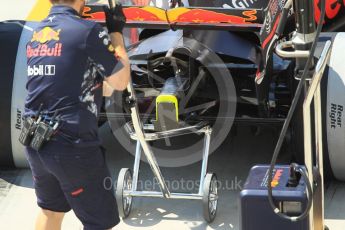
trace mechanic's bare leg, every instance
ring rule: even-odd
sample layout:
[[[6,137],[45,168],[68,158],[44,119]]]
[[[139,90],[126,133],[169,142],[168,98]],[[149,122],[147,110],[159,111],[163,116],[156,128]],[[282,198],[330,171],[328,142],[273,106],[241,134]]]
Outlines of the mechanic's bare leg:
[[[36,221],[36,225],[35,229],[38,230],[61,230],[61,226],[63,218],[65,213],[61,212],[54,212],[49,210],[41,209],[38,216]]]

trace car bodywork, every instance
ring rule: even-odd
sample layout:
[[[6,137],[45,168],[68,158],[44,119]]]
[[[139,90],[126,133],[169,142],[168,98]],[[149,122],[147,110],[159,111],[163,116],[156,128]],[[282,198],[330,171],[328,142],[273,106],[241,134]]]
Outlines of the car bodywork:
[[[182,70],[181,78],[189,84],[195,81],[203,68],[208,67],[204,77],[193,94],[189,103],[183,108],[188,112],[181,114],[181,120],[192,122],[204,120],[214,124],[221,110],[230,110],[226,103],[221,104],[222,92],[214,77],[225,77],[223,76],[212,76],[212,69],[226,69],[231,74],[225,75],[233,80],[236,99],[232,98],[227,104],[236,103],[236,114],[232,118],[235,124],[253,126],[255,133],[260,125],[280,126],[284,120],[293,96],[296,82],[292,77],[294,63],[280,58],[271,52],[272,62],[266,82],[259,85],[256,81],[258,69],[265,59],[266,55],[262,47],[265,40],[269,37],[273,30],[271,25],[266,35],[260,36],[259,32],[267,19],[270,25],[274,23],[273,14],[279,14],[275,7],[283,1],[243,1],[209,1],[191,0],[188,7],[181,7],[168,10],[145,6],[134,6],[124,7],[128,21],[127,26],[134,29],[141,27],[136,33],[130,33],[132,44],[129,45],[128,50],[132,65],[132,78],[139,93],[138,103],[142,113],[147,115],[151,120],[157,118],[154,102],[166,80],[176,75],[171,57],[176,59]],[[5,166],[25,166],[25,160],[19,153],[23,151],[17,142],[18,133],[21,127],[22,106],[25,96],[25,82],[23,77],[25,73],[25,45],[31,35],[38,21],[29,20],[25,21],[0,22],[1,40],[0,47],[6,52],[1,52],[0,65],[6,67],[2,69],[3,80],[7,84],[2,84],[1,97],[1,105],[6,112],[1,114],[1,135],[5,137],[0,144],[2,150],[0,163]],[[338,1],[327,1],[326,17],[324,31],[331,32],[344,31],[345,5]],[[104,104],[104,112],[101,116],[101,120],[110,120],[122,116],[127,117],[125,108],[113,112],[110,116],[105,113],[108,108],[116,102],[123,101],[125,95],[114,95],[113,99]],[[83,14],[86,19],[104,22],[104,16],[99,5],[87,5]],[[294,19],[292,15],[290,21],[284,35],[289,37],[294,29]],[[206,61],[210,51],[218,56],[221,63]],[[316,19],[320,16],[319,1],[315,0],[314,8]],[[184,87],[183,92],[187,96],[190,88]],[[151,77],[150,73],[160,77],[160,81]],[[198,110],[188,111],[188,107],[189,108],[198,106]],[[227,121],[223,120],[221,126],[227,126]]]

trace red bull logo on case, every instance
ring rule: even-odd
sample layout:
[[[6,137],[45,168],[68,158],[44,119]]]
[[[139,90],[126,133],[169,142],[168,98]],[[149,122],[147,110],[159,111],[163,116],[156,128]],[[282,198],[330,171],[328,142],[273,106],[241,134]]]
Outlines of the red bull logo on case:
[[[59,38],[61,30],[62,29],[60,29],[56,31],[53,29],[49,27],[44,27],[43,29],[37,32],[35,31],[31,40],[31,42],[35,42],[35,41],[43,44],[49,41],[59,41],[60,38]]]
[[[280,179],[284,171],[283,169],[278,169],[275,173],[272,179],[271,187],[274,188],[278,186],[280,181]]]

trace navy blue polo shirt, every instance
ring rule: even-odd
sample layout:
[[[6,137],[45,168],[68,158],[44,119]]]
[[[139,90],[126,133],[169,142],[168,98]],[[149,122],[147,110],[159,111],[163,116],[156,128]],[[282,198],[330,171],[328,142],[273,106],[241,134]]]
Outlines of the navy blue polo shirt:
[[[32,39],[28,42],[26,51],[27,59],[28,77],[27,86],[28,94],[25,105],[25,116],[31,116],[36,113],[41,104],[43,104],[43,111],[50,116],[56,111],[60,114],[62,122],[60,128],[61,134],[70,142],[76,145],[83,146],[97,145],[100,144],[98,133],[98,124],[97,119],[102,102],[102,84],[104,77],[109,76],[117,69],[122,68],[117,65],[118,63],[108,34],[98,23],[81,19],[77,11],[67,6],[58,5],[53,6],[47,18],[40,22],[38,26],[33,33]]]

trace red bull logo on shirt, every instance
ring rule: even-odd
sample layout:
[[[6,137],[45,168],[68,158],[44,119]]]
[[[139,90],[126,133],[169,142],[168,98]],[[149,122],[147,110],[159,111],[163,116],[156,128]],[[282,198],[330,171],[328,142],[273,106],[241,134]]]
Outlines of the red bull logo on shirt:
[[[62,48],[62,43],[57,42],[54,46],[53,46],[46,44],[47,42],[51,41],[55,41],[55,42],[60,40],[60,35],[61,29],[57,30],[55,30],[50,27],[44,27],[43,29],[37,32],[35,31],[31,40],[31,42],[37,42],[41,43],[37,46],[36,44],[34,47],[30,43],[27,47],[27,56],[28,58],[33,57],[44,57],[48,56],[53,57],[59,57],[61,56]]]
[[[47,44],[40,45],[36,48],[32,48],[29,44],[27,47],[27,56],[28,58],[33,57],[44,57],[48,56],[53,57],[59,57],[61,56],[62,48],[62,43],[56,43],[55,46],[49,48]]]
[[[31,40],[31,42],[37,41],[38,42],[42,43],[42,44],[47,42],[50,41],[59,41],[59,37],[61,30],[62,29],[60,29],[56,31],[49,27],[44,27],[43,29],[38,32],[35,31]]]

